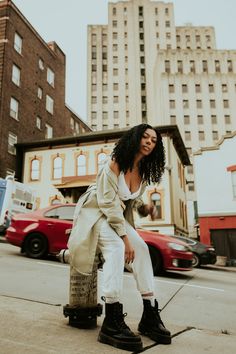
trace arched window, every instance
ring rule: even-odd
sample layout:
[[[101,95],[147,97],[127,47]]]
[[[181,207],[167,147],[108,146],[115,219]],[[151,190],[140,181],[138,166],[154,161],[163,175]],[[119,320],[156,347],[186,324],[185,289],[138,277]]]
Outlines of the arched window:
[[[161,200],[161,196],[159,192],[155,191],[151,194],[151,200],[152,204],[154,204],[156,208],[157,212],[157,216],[156,219],[161,219],[162,217],[162,211]]]
[[[61,200],[60,199],[56,194],[55,197],[54,196],[51,200],[51,205],[56,205],[61,204]]]
[[[77,157],[76,169],[77,171],[77,176],[82,176],[86,175],[86,156],[82,154],[78,156]]]
[[[98,167],[98,171],[100,171],[100,170],[103,166],[105,162],[107,155],[103,152],[102,152],[97,155]]]
[[[62,176],[62,158],[58,156],[58,157],[55,158],[53,162],[53,178],[56,179],[61,178]]]
[[[40,163],[38,159],[37,160],[36,158],[31,161],[31,170],[30,179],[33,181],[39,180],[40,167]]]

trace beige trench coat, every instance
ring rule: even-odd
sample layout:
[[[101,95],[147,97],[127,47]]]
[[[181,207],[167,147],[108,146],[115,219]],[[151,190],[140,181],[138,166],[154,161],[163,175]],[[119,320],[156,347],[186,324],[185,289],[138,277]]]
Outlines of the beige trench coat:
[[[132,210],[141,206],[143,203],[140,197],[143,193],[147,183],[143,183],[138,199],[128,201],[125,205],[118,196],[118,179],[114,172],[109,168],[109,160],[100,172],[97,177],[96,185],[90,186],[86,192],[79,198],[75,211],[72,231],[68,242],[68,246],[70,254],[70,263],[79,273],[88,275],[92,273],[92,269],[96,253],[98,240],[100,223],[106,218],[108,222],[115,231],[119,237],[126,234],[125,225],[125,218],[132,225],[134,226]]]

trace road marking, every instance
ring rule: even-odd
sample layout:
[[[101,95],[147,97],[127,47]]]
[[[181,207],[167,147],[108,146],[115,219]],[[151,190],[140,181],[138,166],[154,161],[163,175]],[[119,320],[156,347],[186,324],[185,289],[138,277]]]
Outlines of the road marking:
[[[167,283],[168,284],[172,284],[180,286],[185,286],[189,287],[198,288],[209,290],[223,292],[226,290],[219,288],[207,287],[195,284],[194,284],[180,283],[172,281],[163,280],[159,279],[156,279],[157,282]],[[129,277],[132,275],[130,274],[125,274],[123,275]]]
[[[207,287],[195,284],[180,283],[172,281],[168,281],[162,280],[158,279],[160,280],[157,280],[157,282],[160,282],[172,284],[183,286],[191,287],[200,288],[208,290],[218,291],[222,292],[226,291],[224,289],[209,287]]]

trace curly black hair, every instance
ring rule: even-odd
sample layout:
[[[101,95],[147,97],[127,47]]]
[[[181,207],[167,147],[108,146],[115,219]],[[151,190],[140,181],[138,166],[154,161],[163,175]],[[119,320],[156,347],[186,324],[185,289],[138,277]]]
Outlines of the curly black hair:
[[[141,124],[136,126],[135,126],[123,134],[123,135],[116,144],[111,157],[118,163],[120,171],[127,172],[128,170],[133,168],[135,155],[139,152],[140,147],[140,143],[144,133],[147,129],[151,129],[155,131],[157,136],[157,142],[153,150],[150,155],[146,156],[140,161],[139,166],[139,172],[144,182],[145,180],[148,184],[153,183],[159,183],[162,175],[164,171],[165,163],[165,150],[163,145],[162,138],[160,134],[157,129],[147,124]]]

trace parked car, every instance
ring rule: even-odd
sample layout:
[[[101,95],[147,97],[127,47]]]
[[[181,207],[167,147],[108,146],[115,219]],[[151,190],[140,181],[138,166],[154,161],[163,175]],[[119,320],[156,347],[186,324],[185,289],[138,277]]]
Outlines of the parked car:
[[[75,204],[58,204],[29,213],[15,215],[12,219],[10,227],[7,229],[6,236],[8,242],[21,248],[21,252],[32,258],[42,258],[49,254],[57,254],[63,249],[67,248],[69,234],[68,230],[72,228],[72,223],[75,206]],[[192,259],[193,255],[189,247],[183,242],[155,232],[138,229],[137,231],[148,245],[155,275],[164,270],[192,270]]]
[[[214,248],[210,245],[205,244],[187,237],[174,235],[174,238],[185,242],[191,247],[193,254],[193,262],[192,266],[195,267],[199,267],[202,265],[211,264],[215,264],[216,260],[216,252]]]

